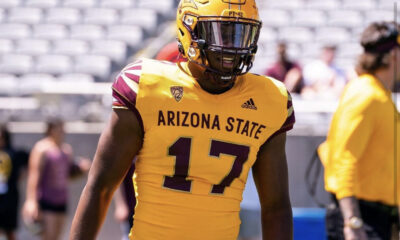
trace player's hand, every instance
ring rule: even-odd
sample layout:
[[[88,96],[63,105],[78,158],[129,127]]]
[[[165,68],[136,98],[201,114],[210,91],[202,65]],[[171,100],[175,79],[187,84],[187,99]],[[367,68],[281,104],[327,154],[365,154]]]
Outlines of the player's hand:
[[[81,157],[79,157],[79,159],[78,163],[77,163],[79,167],[82,172],[88,172],[91,166],[91,161],[89,159]]]
[[[24,204],[22,212],[23,214],[24,221],[28,223],[36,221],[40,220],[39,219],[39,215],[40,215],[38,203],[37,201],[29,200],[27,200]]]
[[[129,209],[127,205],[125,204],[116,204],[115,207],[114,217],[117,221],[122,222],[128,220],[129,216]]]
[[[363,228],[358,229],[354,229],[347,226],[345,226],[344,229],[344,234],[345,240],[368,240],[367,234]]]

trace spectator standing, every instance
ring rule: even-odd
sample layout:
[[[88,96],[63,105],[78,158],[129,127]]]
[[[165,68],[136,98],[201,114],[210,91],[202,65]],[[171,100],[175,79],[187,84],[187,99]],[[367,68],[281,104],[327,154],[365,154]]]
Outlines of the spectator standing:
[[[0,125],[0,238],[3,234],[7,240],[15,240],[16,236],[15,232],[17,227],[19,195],[18,186],[18,181],[22,170],[27,166],[28,154],[23,151],[16,151],[12,146],[11,139],[11,135],[5,125]]]
[[[291,61],[287,55],[287,45],[284,41],[277,44],[277,54],[278,58],[276,62],[272,66],[266,70],[265,75],[276,79],[282,81],[285,85],[289,92],[296,93],[300,93],[303,85],[302,78],[302,71],[300,65],[295,62]]]
[[[342,90],[346,83],[346,78],[344,72],[335,65],[334,62],[336,50],[336,46],[326,46],[322,48],[320,59],[311,62],[305,65],[303,72],[304,83],[304,87],[302,90],[302,95],[307,98],[313,98],[317,97],[324,98],[337,98],[341,95]]]
[[[47,129],[45,138],[36,143],[31,152],[29,162],[26,200],[23,207],[23,212],[24,220],[28,226],[36,226],[37,229],[39,224],[41,229],[33,230],[41,233],[41,239],[46,240],[56,240],[60,238],[65,220],[67,210],[68,190],[68,181],[70,177],[74,177],[88,171],[90,166],[89,160],[85,159],[81,159],[78,165],[73,162],[73,156],[72,147],[68,144],[64,142],[64,124],[62,120],[58,119],[51,119],[47,124]]]
[[[397,208],[400,197],[398,188],[399,184],[400,152],[395,157],[395,149],[400,149],[400,129],[399,114],[392,99],[391,92],[395,83],[393,75],[395,70],[400,68],[399,61],[396,61],[396,56],[400,54],[397,29],[393,23],[383,22],[370,24],[362,34],[361,43],[365,52],[359,57],[357,70],[360,76],[349,82],[343,93],[337,110],[334,114],[326,142],[319,147],[319,154],[325,168],[325,189],[333,195],[333,202],[327,213],[327,230],[329,239],[362,240],[370,239],[387,240],[391,239],[393,223],[398,225],[398,217]]]

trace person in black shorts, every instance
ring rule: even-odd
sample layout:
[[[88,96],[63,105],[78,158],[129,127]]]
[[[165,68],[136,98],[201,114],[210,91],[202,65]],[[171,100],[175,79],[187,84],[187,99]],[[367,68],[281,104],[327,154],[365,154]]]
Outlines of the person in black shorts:
[[[28,154],[23,151],[17,151],[12,147],[11,140],[11,136],[5,125],[0,125],[0,237],[5,236],[9,240],[15,240],[16,236],[15,232],[17,228],[18,205],[19,201],[18,180],[22,169],[26,167],[28,158]]]

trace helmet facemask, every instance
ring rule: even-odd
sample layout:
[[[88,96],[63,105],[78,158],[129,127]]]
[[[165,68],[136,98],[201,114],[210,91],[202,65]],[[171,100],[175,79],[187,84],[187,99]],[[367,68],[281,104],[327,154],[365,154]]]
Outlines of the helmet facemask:
[[[192,39],[192,46],[196,46],[200,53],[199,59],[192,61],[203,67],[214,76],[216,76],[218,81],[225,82],[231,82],[236,76],[245,74],[250,70],[253,65],[254,56],[257,50],[257,43],[261,26],[261,22],[252,19],[225,17],[200,17],[197,17],[197,24],[194,30],[190,31]],[[191,28],[187,26],[188,31]]]

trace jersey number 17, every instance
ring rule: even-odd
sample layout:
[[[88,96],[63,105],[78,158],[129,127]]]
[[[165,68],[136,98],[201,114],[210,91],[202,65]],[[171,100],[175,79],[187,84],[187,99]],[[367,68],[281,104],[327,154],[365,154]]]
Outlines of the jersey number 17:
[[[189,170],[191,146],[192,139],[183,137],[177,140],[168,150],[168,155],[176,157],[175,171],[173,176],[165,176],[163,187],[179,191],[190,192],[192,181],[187,179]],[[212,186],[211,193],[214,194],[223,194],[226,187],[230,186],[234,179],[239,177],[243,168],[243,164],[247,161],[250,149],[248,146],[241,145],[214,140],[211,140],[211,146],[209,155],[215,157],[220,157],[220,154],[225,154],[235,156],[234,162],[230,172],[224,177],[220,183]]]

